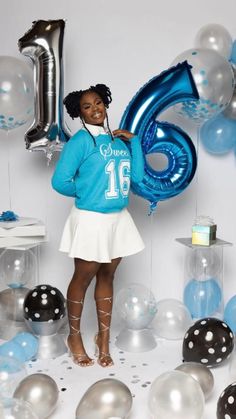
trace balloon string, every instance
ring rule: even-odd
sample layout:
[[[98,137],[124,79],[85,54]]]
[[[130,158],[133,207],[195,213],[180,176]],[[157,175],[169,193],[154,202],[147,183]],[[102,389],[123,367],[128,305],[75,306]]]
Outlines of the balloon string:
[[[11,153],[9,137],[9,130],[7,130],[7,147],[8,161],[7,165],[8,175],[8,183],[9,201],[9,209],[12,210],[12,206],[11,189],[11,164],[10,160],[11,158]]]
[[[152,211],[149,215],[150,223],[150,297],[152,292],[153,272],[153,213]]]
[[[196,194],[195,211],[195,218],[197,218],[198,214],[198,204],[199,186],[199,150],[200,132],[200,127],[201,126],[197,125],[197,136],[196,134],[197,141],[196,148],[197,160],[196,177]]]

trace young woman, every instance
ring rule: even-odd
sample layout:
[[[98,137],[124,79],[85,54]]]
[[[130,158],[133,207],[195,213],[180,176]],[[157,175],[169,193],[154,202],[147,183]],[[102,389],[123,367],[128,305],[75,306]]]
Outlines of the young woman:
[[[98,84],[87,89],[70,93],[64,100],[67,111],[72,118],[80,117],[84,127],[69,139],[63,148],[52,179],[52,185],[55,190],[64,195],[75,198],[75,203],[66,222],[61,240],[60,249],[74,259],[74,273],[67,291],[67,303],[70,331],[67,341],[68,347],[73,357],[74,362],[81,366],[90,366],[95,362],[87,355],[83,343],[80,330],[80,323],[86,291],[92,279],[96,276],[95,293],[95,298],[98,321],[98,332],[95,337],[95,341],[98,351],[98,362],[103,368],[114,364],[109,352],[109,335],[111,319],[113,298],[113,281],[115,272],[121,260],[125,256],[137,253],[144,248],[143,242],[127,209],[130,185],[131,180],[138,183],[142,180],[144,172],[143,156],[139,138],[126,130],[110,130],[106,111],[112,99],[110,89],[103,84]],[[124,143],[129,142],[129,147]]]

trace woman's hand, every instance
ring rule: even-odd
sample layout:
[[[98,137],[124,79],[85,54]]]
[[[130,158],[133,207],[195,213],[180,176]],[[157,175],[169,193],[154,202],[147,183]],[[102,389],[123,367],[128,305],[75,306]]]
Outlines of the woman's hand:
[[[118,129],[117,129],[112,132],[112,133],[114,136],[115,137],[119,137],[123,140],[125,141],[129,141],[130,139],[134,137],[134,134],[126,130]]]

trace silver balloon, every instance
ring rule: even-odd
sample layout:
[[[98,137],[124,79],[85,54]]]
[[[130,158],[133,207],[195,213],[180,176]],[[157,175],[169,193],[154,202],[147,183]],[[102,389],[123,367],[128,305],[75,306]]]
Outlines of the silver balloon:
[[[15,57],[7,56],[0,56],[0,129],[11,130],[25,124],[33,115],[33,111],[34,103],[33,98],[34,94],[33,83],[33,75],[29,66],[24,62]]]
[[[204,48],[214,50],[228,60],[230,58],[232,50],[233,42],[231,35],[225,27],[219,24],[207,24],[201,28],[198,32],[196,36],[194,45],[198,48]]]
[[[23,379],[17,387],[14,393],[14,398],[26,401],[31,405],[34,412],[35,412],[39,419],[44,419],[48,417],[53,412],[56,407],[59,395],[59,391],[56,382],[48,375],[40,373],[36,373],[28,376]]]
[[[186,117],[197,123],[203,122],[223,111],[229,104],[233,94],[234,86],[234,74],[230,63],[223,57],[213,50],[196,48],[185,51],[175,58],[172,64],[173,66],[180,62],[187,60],[192,67],[191,71],[199,94],[199,100],[183,102],[174,106],[175,111],[182,116]]]
[[[183,339],[186,332],[192,323],[191,315],[187,308],[181,301],[174,299],[162,299],[157,304],[157,313],[153,322],[153,328],[158,336],[168,339],[173,340]]]
[[[109,378],[100,380],[93,384],[86,392],[79,403],[76,410],[76,419],[125,419],[129,416],[132,406],[132,395],[128,387],[122,382],[116,379],[111,379]]]
[[[42,150],[49,154],[56,150],[60,150],[64,142],[68,140],[70,136],[64,126],[63,115],[63,42],[65,24],[64,20],[39,20],[34,22],[32,27],[18,42],[20,52],[32,59],[34,64],[35,92],[35,119],[32,125],[25,135],[26,147],[30,150]]]
[[[148,399],[148,406],[153,419],[202,419],[204,411],[204,396],[199,383],[188,374],[181,371],[172,371],[164,373],[155,379],[151,386]]]
[[[223,114],[225,117],[233,120],[236,121],[236,91],[234,91],[234,93],[230,102],[226,109],[224,110]]]
[[[9,320],[19,322],[24,322],[24,315],[23,306],[25,297],[30,290],[30,289],[25,287],[21,287],[19,288],[9,288],[5,289],[0,292],[0,307],[2,314],[3,312],[3,318],[2,316],[1,320],[5,319],[5,321]]]
[[[125,324],[127,328],[135,330],[139,330],[144,328],[148,326],[154,317],[156,313],[156,301],[154,296],[150,290],[143,285],[137,283],[133,283],[127,287],[120,290],[117,294],[115,302],[115,306],[118,313],[121,318]]]
[[[212,373],[208,367],[202,364],[194,362],[186,362],[176,367],[175,371],[176,370],[181,371],[185,373],[190,374],[200,385],[206,400],[211,395],[214,385],[214,378]]]
[[[0,418],[3,419],[39,419],[39,418],[33,410],[30,404],[25,401],[12,398],[7,398],[0,400]]]

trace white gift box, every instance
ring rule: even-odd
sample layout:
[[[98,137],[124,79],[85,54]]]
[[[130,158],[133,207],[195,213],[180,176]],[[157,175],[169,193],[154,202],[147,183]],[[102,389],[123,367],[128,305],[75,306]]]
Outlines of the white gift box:
[[[33,218],[20,217],[19,220],[13,221],[0,221],[0,240],[4,237],[22,237],[41,236],[45,236],[46,234],[46,228],[44,223],[40,220]]]

